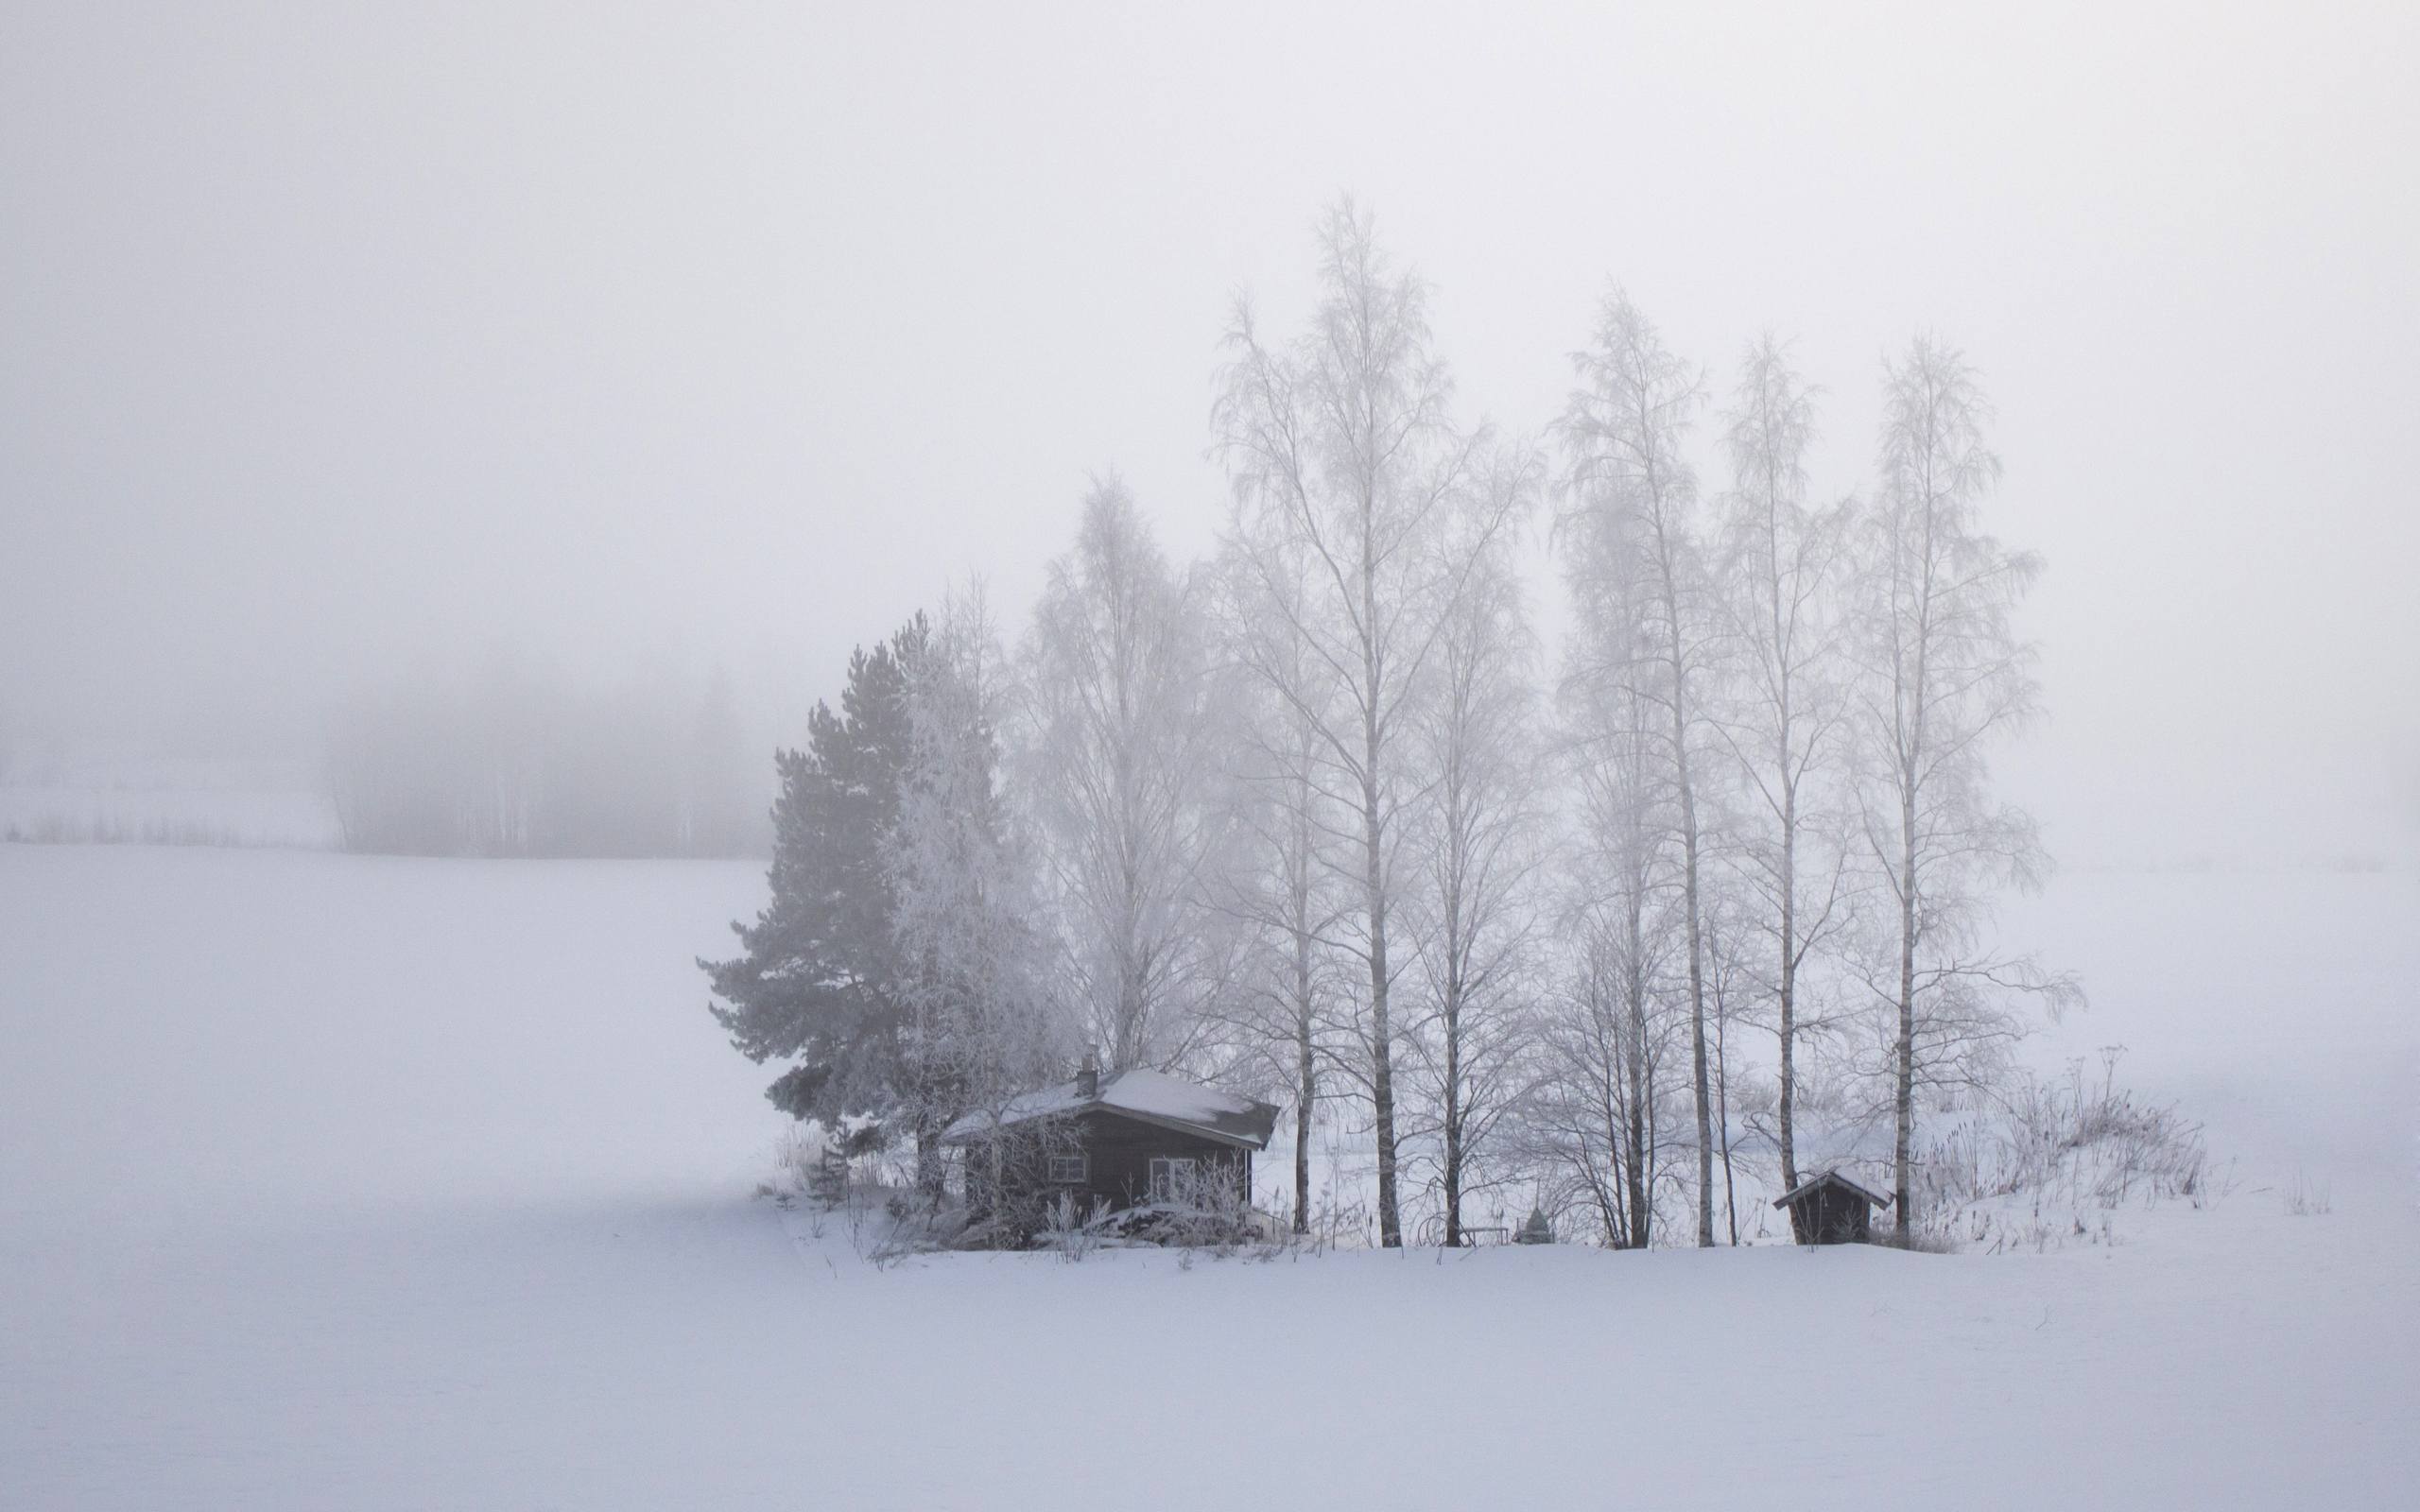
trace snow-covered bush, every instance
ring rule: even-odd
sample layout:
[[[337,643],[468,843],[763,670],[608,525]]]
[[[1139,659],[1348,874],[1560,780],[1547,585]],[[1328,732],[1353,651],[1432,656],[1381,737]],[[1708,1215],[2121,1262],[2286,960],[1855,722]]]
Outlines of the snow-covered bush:
[[[1060,1209],[1076,1195],[1049,1178],[1054,1159],[1083,1154],[1080,1129],[1072,1119],[1046,1116],[997,1127],[980,1141],[967,1146],[955,1164],[969,1220],[961,1241],[964,1247],[1024,1248],[1045,1243],[1054,1225],[1093,1217],[1080,1198],[1064,1215]]]
[[[2070,1062],[2064,1076],[2047,1082],[2025,1074],[1998,1095],[1937,1117],[1917,1166],[1914,1199],[1922,1230],[1979,1243],[1986,1238],[1969,1211],[1988,1205],[2001,1210],[1993,1239],[2007,1244],[2021,1203],[2034,1214],[2014,1246],[2041,1249],[2073,1238],[2096,1239],[2109,1230],[2105,1219],[2096,1228],[2083,1216],[2088,1209],[2107,1212],[2127,1203],[2183,1198],[2200,1207],[2211,1198],[2213,1180],[2202,1127],[2168,1106],[2144,1103],[2114,1081],[2123,1046],[2107,1046],[2100,1052],[2100,1076],[2090,1077],[2081,1060]],[[2046,1208],[2066,1213],[2064,1223],[2043,1219]]]
[[[1036,1246],[1051,1250],[1069,1263],[1079,1263],[1100,1247],[1106,1239],[1101,1220],[1107,1215],[1106,1205],[1098,1199],[1080,1204],[1073,1193],[1063,1193],[1049,1205],[1043,1228],[1033,1237]]]
[[[1177,1177],[1163,1199],[1132,1211],[1139,1221],[1130,1229],[1137,1235],[1169,1246],[1218,1248],[1222,1253],[1262,1235],[1261,1225],[1248,1195],[1228,1168],[1207,1161],[1189,1174]]]

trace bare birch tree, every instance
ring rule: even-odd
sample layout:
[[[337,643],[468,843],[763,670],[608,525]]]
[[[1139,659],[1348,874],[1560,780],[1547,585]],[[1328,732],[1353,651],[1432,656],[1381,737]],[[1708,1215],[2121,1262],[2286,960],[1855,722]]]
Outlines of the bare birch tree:
[[[1059,915],[1062,952],[1074,1008],[1115,1072],[1142,1064],[1167,1068],[1184,1057],[1232,971],[1231,931],[1211,896],[1224,829],[1220,766],[1227,729],[1212,667],[1204,594],[1190,576],[1172,571],[1123,485],[1111,478],[1091,489],[1074,549],[1053,562],[1022,653],[1020,784],[1033,810],[1046,883]]]
[[[1571,942],[1561,989],[1547,1001],[1540,1039],[1540,1067],[1522,1111],[1528,1151],[1597,1212],[1609,1246],[1645,1248],[1654,1240],[1668,1167],[1671,1061],[1688,1030],[1685,993],[1674,989],[1682,932],[1671,817],[1672,783],[1662,747],[1663,710],[1640,684],[1656,677],[1654,662],[1634,644],[1652,631],[1642,595],[1627,594],[1600,602],[1568,649],[1559,698],[1572,804],[1570,829],[1560,848],[1568,897],[1559,929]]]
[[[1452,380],[1431,349],[1425,282],[1390,266],[1367,215],[1343,199],[1321,222],[1321,297],[1309,329],[1289,344],[1267,343],[1247,303],[1236,309],[1215,416],[1218,449],[1231,471],[1237,501],[1230,538],[1236,558],[1261,593],[1238,659],[1277,696],[1296,707],[1319,736],[1322,789],[1357,820],[1358,903],[1347,944],[1367,968],[1362,1034],[1376,1146],[1378,1219],[1382,1246],[1400,1246],[1392,987],[1400,969],[1391,927],[1405,811],[1423,798],[1405,746],[1438,639],[1470,565],[1443,549],[1503,529],[1518,501],[1489,495],[1491,433],[1458,429],[1448,414]],[[1334,698],[1315,704],[1289,686],[1280,644],[1305,646]],[[1466,511],[1482,522],[1476,531],[1453,528]],[[1295,593],[1297,554],[1311,569]]]
[[[1754,1126],[1768,1099],[1768,1088],[1743,1061],[1734,1045],[1734,1028],[1762,1020],[1761,980],[1751,953],[1759,942],[1741,920],[1749,912],[1740,887],[1735,882],[1718,888],[1703,921],[1707,989],[1713,1035],[1712,1058],[1716,1103],[1717,1154],[1720,1164],[1728,1244],[1740,1244],[1737,1166],[1740,1163],[1738,1130],[1743,1121]]]
[[[1230,912],[1247,923],[1256,944],[1243,973],[1243,989],[1230,999],[1248,1053],[1262,1057],[1273,1083],[1285,1087],[1294,1113],[1292,1231],[1309,1232],[1313,1123],[1322,1093],[1321,1070],[1330,1055],[1339,988],[1333,934],[1343,913],[1330,850],[1339,843],[1340,816],[1321,786],[1322,748],[1318,723],[1294,703],[1264,695],[1245,710],[1236,863],[1225,873]],[[1297,665],[1288,684],[1316,699],[1315,682]]]
[[[2080,995],[2072,979],[2046,972],[2031,959],[1995,954],[1979,940],[1993,891],[2004,885],[2035,885],[2048,865],[2030,815],[1991,799],[1985,757],[1992,740],[2021,728],[2038,710],[2033,648],[2015,635],[2012,612],[2043,570],[2036,555],[2010,550],[1980,528],[1980,506],[2002,470],[1983,433],[1991,412],[1975,371],[1956,350],[1922,336],[1886,369],[1878,495],[1862,523],[1861,654],[1858,724],[1865,747],[1862,831],[1894,908],[1886,953],[1870,979],[1892,1014],[1890,1063],[1894,1130],[1893,1186],[1898,1234],[1910,1228],[1911,1159],[1918,1092],[1974,1076],[1977,1063],[2017,1031],[2004,1003],[2013,990],[2043,995],[2053,1012]]]
[[[1791,367],[1786,346],[1768,334],[1747,351],[1722,437],[1734,481],[1723,502],[1723,604],[1729,619],[1736,671],[1719,725],[1740,776],[1742,812],[1733,838],[1741,874],[1762,904],[1759,928],[1772,937],[1772,990],[1778,1047],[1777,1139],[1782,1187],[1797,1186],[1795,1120],[1803,976],[1810,957],[1846,921],[1849,880],[1842,785],[1848,743],[1845,712],[1849,504],[1809,507],[1805,459],[1814,438],[1814,393]]]
[[[1564,926],[1576,937],[1564,986],[1550,1001],[1541,1031],[1541,1072],[1524,1108],[1524,1132],[1532,1157],[1543,1161],[1597,1213],[1609,1246],[1645,1249],[1653,1242],[1667,1167],[1671,1062],[1688,1033],[1685,995],[1673,989],[1683,934],[1669,838],[1668,791],[1657,749],[1658,708],[1618,681],[1566,686],[1566,696],[1597,705],[1574,721],[1580,808],[1572,902]]]
[[[1480,546],[1465,589],[1451,610],[1436,654],[1438,684],[1417,735],[1433,788],[1419,838],[1425,922],[1420,951],[1431,1009],[1410,1037],[1422,1059],[1435,1121],[1444,1245],[1462,1243],[1462,1203],[1474,1166],[1516,1096],[1527,1038],[1523,1022],[1536,934],[1531,885],[1540,857],[1541,799],[1530,633],[1507,535]]]
[[[1703,394],[1702,375],[1665,346],[1657,330],[1618,288],[1603,301],[1592,347],[1571,357],[1580,380],[1556,428],[1564,452],[1565,524],[1579,541],[1568,570],[1582,651],[1578,673],[1592,678],[1619,677],[1660,708],[1660,761],[1670,774],[1672,837],[1679,850],[1698,1152],[1698,1242],[1714,1244],[1712,1103],[1707,1053],[1701,886],[1706,839],[1701,804],[1701,752],[1708,738],[1704,706],[1722,630],[1697,522],[1697,477],[1682,448]],[[1646,661],[1655,675],[1634,678],[1610,663],[1615,655]],[[1609,616],[1625,633],[1607,634]]]

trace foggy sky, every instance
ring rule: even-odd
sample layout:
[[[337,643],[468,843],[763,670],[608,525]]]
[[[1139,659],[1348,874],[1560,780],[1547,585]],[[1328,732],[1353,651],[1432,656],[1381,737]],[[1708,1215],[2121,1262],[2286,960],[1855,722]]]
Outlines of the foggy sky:
[[[2014,7],[1956,20],[1925,6],[1441,14],[1260,8],[553,7],[133,7],[9,3],[0,9],[0,704],[30,730],[214,729],[300,740],[350,679],[517,645],[599,678],[666,665],[830,693],[841,657],[970,571],[1020,620],[1094,471],[1119,470],[1179,552],[1206,548],[1226,506],[1206,417],[1228,301],[1247,287],[1279,331],[1305,312],[1314,215],[1340,189],[1375,208],[1383,239],[1433,282],[1436,327],[1469,415],[1534,434],[1559,410],[1598,298],[1617,278],[1723,393],[1741,346],[1772,324],[1826,390],[1818,492],[1866,484],[1882,355],[1927,328],[1964,347],[1999,406],[1994,530],[2050,560],[2024,623],[2043,645],[2050,721],[2001,764],[2071,858],[2361,846],[2394,796],[2394,762],[2420,770],[2420,534],[2409,455],[2420,405],[2420,29],[2414,7]]]

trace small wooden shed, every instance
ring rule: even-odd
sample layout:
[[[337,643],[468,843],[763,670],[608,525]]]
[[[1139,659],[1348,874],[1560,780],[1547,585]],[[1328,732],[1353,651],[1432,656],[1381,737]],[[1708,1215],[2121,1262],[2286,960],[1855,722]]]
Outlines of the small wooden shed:
[[[1892,1198],[1875,1193],[1832,1169],[1826,1169],[1774,1200],[1774,1208],[1789,1208],[1795,1243],[1802,1245],[1824,1245],[1868,1242],[1873,1209],[1891,1207]]]
[[[965,1150],[969,1202],[982,1209],[1030,1210],[1063,1194],[1081,1211],[1099,1205],[1115,1211],[1218,1190],[1241,1206],[1250,1200],[1253,1155],[1268,1146],[1279,1110],[1274,1106],[1143,1068],[1103,1076],[1088,1061],[1076,1080],[1014,1097],[1004,1106],[961,1117],[942,1134],[943,1144]]]

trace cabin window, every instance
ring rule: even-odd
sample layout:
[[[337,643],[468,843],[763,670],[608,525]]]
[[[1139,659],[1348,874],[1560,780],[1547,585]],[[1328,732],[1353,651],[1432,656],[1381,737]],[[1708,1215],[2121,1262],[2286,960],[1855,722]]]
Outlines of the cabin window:
[[[1184,1158],[1152,1158],[1148,1168],[1151,1200],[1163,1202],[1175,1200],[1180,1194],[1190,1193],[1196,1174],[1196,1160]]]
[[[1071,1155],[1053,1155],[1048,1158],[1048,1179],[1054,1183],[1082,1183],[1087,1177],[1087,1160],[1085,1155],[1079,1153]]]

